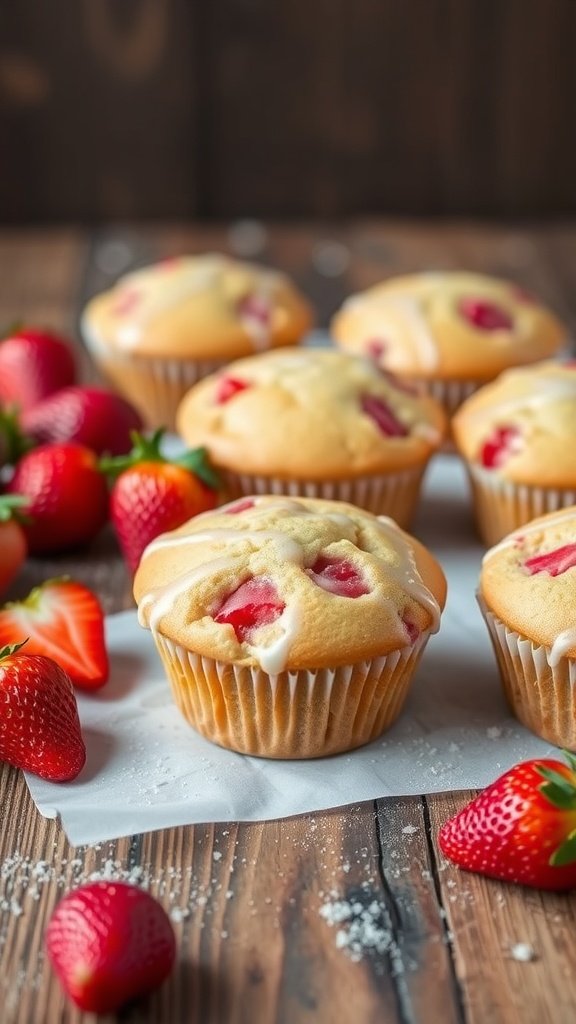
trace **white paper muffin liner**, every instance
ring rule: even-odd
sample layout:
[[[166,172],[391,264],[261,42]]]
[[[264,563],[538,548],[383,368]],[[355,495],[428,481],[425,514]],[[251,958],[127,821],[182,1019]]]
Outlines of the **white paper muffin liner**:
[[[416,510],[426,465],[421,466],[385,475],[352,478],[341,480],[292,480],[223,471],[221,475],[228,500],[255,495],[269,494],[343,501],[356,505],[376,515],[387,515],[403,527],[408,527]]]
[[[433,398],[441,404],[449,416],[453,416],[462,403],[476,391],[486,383],[486,381],[432,379],[398,374],[409,383],[414,384],[420,393]]]
[[[176,412],[179,403],[189,389],[201,379],[219,370],[228,364],[229,360],[210,360],[172,359],[161,357],[143,356],[127,350],[112,349],[102,344],[93,331],[83,323],[82,328],[84,341],[94,363],[118,392],[130,402],[139,412],[147,426],[174,429]]]
[[[516,484],[503,478],[497,473],[473,463],[466,463],[473,499],[474,512],[478,530],[484,542],[490,547],[496,544],[509,533],[517,529],[536,517],[576,504],[576,489],[567,489]]]
[[[549,742],[576,752],[576,661],[562,657],[556,665],[551,664],[551,648],[537,644],[511,629],[490,610],[480,596],[478,601],[486,622],[497,660],[505,695],[514,714],[528,729]]]
[[[375,739],[391,725],[402,709],[412,677],[430,635],[424,631],[414,644],[377,658],[334,668],[286,671],[271,676],[259,668],[226,663],[196,654],[156,633],[154,638],[170,683],[174,700],[186,720],[202,735],[218,745],[243,753],[270,758],[298,759],[319,757],[353,749]]]

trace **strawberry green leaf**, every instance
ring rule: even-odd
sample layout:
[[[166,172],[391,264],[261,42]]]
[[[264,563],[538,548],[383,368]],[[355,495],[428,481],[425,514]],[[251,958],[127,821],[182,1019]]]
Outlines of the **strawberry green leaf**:
[[[175,460],[176,464],[190,471],[211,489],[218,490],[221,485],[219,476],[210,463],[206,448],[201,447],[187,451],[183,455]]]
[[[576,809],[576,787],[573,782],[554,770],[538,764],[535,769],[548,781],[539,787],[540,791],[547,800],[556,807],[563,810],[571,810]]]
[[[555,851],[549,859],[549,865],[556,867],[561,867],[573,863],[576,859],[576,830],[573,830]]]
[[[563,750],[562,753],[568,765],[575,774],[576,776],[576,755],[571,752],[567,750]]]
[[[27,643],[29,638],[27,637],[26,639],[18,643],[13,644],[4,646],[0,649],[0,660],[6,657],[8,657],[16,653]]]

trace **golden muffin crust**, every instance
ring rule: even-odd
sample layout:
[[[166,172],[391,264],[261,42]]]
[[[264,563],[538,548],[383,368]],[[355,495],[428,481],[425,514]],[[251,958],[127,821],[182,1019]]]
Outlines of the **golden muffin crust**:
[[[571,489],[576,486],[576,361],[557,362],[547,361],[533,366],[507,371],[494,382],[483,387],[463,403],[452,422],[453,435],[458,449],[467,461],[485,466],[487,470],[506,480],[520,484]]]
[[[86,307],[83,318],[83,329],[95,344],[141,355],[199,359],[232,358],[266,348],[297,343],[312,323],[311,307],[286,276],[276,271],[216,254],[207,254],[169,259],[123,276],[112,289],[93,298]]]
[[[489,609],[508,626],[536,644],[552,649],[552,665],[562,657],[576,658],[576,506],[539,517],[515,531],[485,554],[480,579],[480,594]]]
[[[260,665],[267,673],[350,664],[406,647],[423,631],[436,631],[447,588],[442,570],[430,553],[389,519],[379,518],[343,502],[263,496],[254,496],[201,515],[151,543],[145,551],[133,582],[140,623],[201,656],[242,665]],[[281,612],[273,621],[255,627],[244,640],[239,638],[232,623],[215,620],[237,589],[253,579],[271,588]],[[343,596],[350,584],[359,596]]]
[[[391,372],[431,379],[483,381],[492,379],[506,368],[551,357],[559,351],[565,341],[565,329],[556,316],[512,283],[483,275],[463,272],[428,272],[392,278],[348,299],[334,317],[331,328],[338,345],[349,351],[370,355]]]
[[[177,429],[188,445],[205,445],[217,467],[285,479],[344,479],[421,465],[440,445],[446,429],[446,415],[433,399],[416,396],[379,371],[370,361],[328,349],[293,349],[267,353],[232,363],[223,371],[202,380],[189,391],[177,410]],[[387,425],[398,437],[382,432]],[[380,427],[377,420],[380,415],[385,420]]]

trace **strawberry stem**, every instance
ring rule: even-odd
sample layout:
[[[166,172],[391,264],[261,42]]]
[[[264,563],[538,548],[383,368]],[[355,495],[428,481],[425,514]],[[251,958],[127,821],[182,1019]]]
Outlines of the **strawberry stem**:
[[[24,522],[28,521],[26,516],[22,515],[22,510],[29,504],[30,499],[24,495],[14,494],[0,496],[0,523],[7,522],[12,519],[20,522]]]
[[[4,658],[8,657],[16,653],[28,642],[29,638],[27,637],[26,639],[18,643],[4,646],[0,649],[0,661]]]
[[[554,852],[549,859],[550,866],[561,867],[573,863],[576,859],[576,830],[573,830],[568,836]]]
[[[100,460],[99,467],[102,472],[114,480],[127,469],[144,462],[170,463],[182,467],[196,476],[205,484],[212,489],[217,490],[220,486],[220,479],[209,461],[207,450],[203,448],[190,449],[175,459],[168,459],[162,454],[160,447],[163,436],[165,432],[164,428],[158,428],[150,437],[142,435],[135,431],[130,432],[133,445],[132,449],[128,454],[114,457],[105,457]]]

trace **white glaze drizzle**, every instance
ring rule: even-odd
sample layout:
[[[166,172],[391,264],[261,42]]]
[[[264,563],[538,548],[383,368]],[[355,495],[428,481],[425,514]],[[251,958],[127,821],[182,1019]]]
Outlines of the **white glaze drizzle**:
[[[259,548],[268,540],[274,544],[279,561],[302,565],[304,560],[304,550],[298,542],[284,532],[275,530],[247,531],[217,528],[194,534],[173,535],[169,533],[159,536],[146,548],[146,553],[172,547],[184,547],[195,544],[233,541],[238,544],[245,540]],[[170,610],[180,594],[192,588],[199,581],[222,570],[233,569],[241,556],[237,554],[221,557],[195,567],[174,581],[146,593],[141,599],[138,610],[138,618],[141,625],[145,624],[145,611],[150,605],[149,625],[152,632],[157,634],[162,619]],[[429,611],[432,622],[431,632],[436,632],[439,626],[440,610],[438,603],[419,576],[411,550],[400,534],[396,525],[391,519],[380,517],[377,523],[399,558],[399,566],[394,566],[387,562],[387,570],[401,589]],[[300,615],[292,602],[286,605],[276,624],[283,631],[267,646],[245,643],[263,670],[273,675],[283,670],[287,662],[292,643],[300,625]],[[299,503],[281,498],[278,502],[266,503],[263,510],[273,506],[293,512],[315,515]],[[350,517],[337,513],[329,513],[325,516],[342,527],[343,531],[355,533],[357,525]]]
[[[348,308],[374,308],[378,313],[383,335],[394,337],[398,328],[398,320],[413,342],[421,367],[432,370],[438,366],[439,359],[438,346],[431,332],[419,299],[413,296],[386,293],[378,294],[368,292],[353,296],[344,304]],[[387,322],[386,313],[390,313],[390,318]]]
[[[428,610],[432,621],[431,632],[437,632],[440,624],[440,607],[434,596],[424,583],[419,575],[411,548],[401,535],[395,522],[388,517],[380,516],[378,520],[380,528],[391,544],[394,550],[399,556],[399,565],[395,567],[387,563],[387,569],[398,584],[400,588],[404,590],[419,604]]]
[[[571,627],[558,635],[552,644],[549,661],[551,667],[556,667],[565,654],[574,647],[576,647],[576,627]]]

